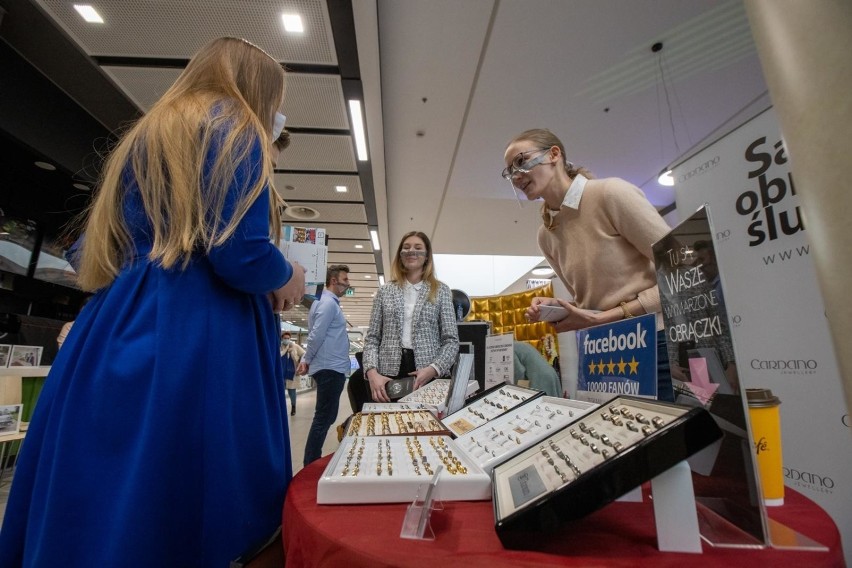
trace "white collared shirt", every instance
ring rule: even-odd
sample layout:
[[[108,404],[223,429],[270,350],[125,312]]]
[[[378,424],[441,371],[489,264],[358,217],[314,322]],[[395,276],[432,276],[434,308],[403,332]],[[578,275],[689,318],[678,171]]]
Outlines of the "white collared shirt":
[[[579,208],[580,202],[588,180],[582,174],[577,174],[569,187],[561,204],[560,211],[562,206],[571,208],[575,210]],[[560,212],[559,211],[555,211],[548,209],[551,218]]]

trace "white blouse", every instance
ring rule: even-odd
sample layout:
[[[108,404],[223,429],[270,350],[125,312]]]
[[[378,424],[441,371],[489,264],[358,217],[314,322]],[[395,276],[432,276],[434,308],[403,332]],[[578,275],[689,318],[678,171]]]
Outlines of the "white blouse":
[[[415,284],[406,281],[403,287],[404,307],[404,314],[401,341],[402,348],[407,349],[413,349],[412,332],[413,315],[419,293],[423,286],[422,282]]]

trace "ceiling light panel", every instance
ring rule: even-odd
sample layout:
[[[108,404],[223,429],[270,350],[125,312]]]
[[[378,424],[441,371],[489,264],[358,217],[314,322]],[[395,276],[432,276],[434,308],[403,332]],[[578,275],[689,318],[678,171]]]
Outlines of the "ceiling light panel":
[[[119,86],[126,96],[132,100],[142,112],[148,112],[179,76],[182,70],[177,69],[134,67],[101,66],[102,70]]]
[[[357,172],[355,157],[351,137],[344,135],[328,135],[291,133],[291,145],[282,153],[283,169],[309,171]]]
[[[356,175],[316,174],[286,173],[275,173],[273,183],[283,199],[349,202],[360,202],[364,200],[359,180]],[[284,169],[290,169],[291,165],[288,160],[288,150],[284,150],[279,160],[278,167]],[[339,193],[334,188],[338,185],[345,185],[349,190],[345,193]],[[287,189],[288,185],[294,189]]]
[[[319,222],[317,223],[312,223],[310,227],[321,228],[325,229],[330,239],[349,239],[370,240],[367,224],[327,224]]]
[[[290,73],[287,76],[287,87],[284,107],[287,114],[287,127],[304,127],[343,130],[347,130],[349,126],[339,77],[312,74]],[[181,69],[138,67],[102,66],[102,68],[142,111],[147,112],[176,80],[181,73]]]
[[[320,214],[319,219],[328,223],[343,222],[367,223],[365,210],[362,204],[352,203],[305,202],[295,202],[291,201],[287,204],[293,207],[307,207],[317,210]]]
[[[364,241],[342,240],[338,238],[330,238],[329,243],[329,252],[341,252],[345,253],[349,252],[364,253],[372,253],[372,248],[370,243],[368,240]],[[361,262],[368,262],[373,263],[373,257],[371,256],[365,255],[365,260]],[[354,248],[360,244],[362,248],[358,249]]]
[[[357,264],[363,264],[366,259],[372,259],[372,255],[366,255],[362,253],[348,252],[335,253],[329,252],[328,255],[328,263]],[[372,274],[375,278],[377,275],[374,264],[370,264],[371,268],[368,270],[362,270],[361,272]]]
[[[284,105],[288,128],[304,127],[349,130],[349,123],[339,75],[327,75],[296,73],[288,73]]]
[[[369,272],[371,273],[376,271],[376,264],[362,264],[355,262],[345,262],[346,266],[348,266],[350,270],[361,273],[362,272]],[[333,262],[330,259],[329,262]]]
[[[325,0],[253,0],[249,2],[235,2],[227,0],[208,0],[200,10],[198,0],[172,0],[166,5],[160,0],[98,0],[97,7],[104,14],[109,14],[109,26],[93,26],[84,21],[70,3],[65,0],[36,0],[90,56],[121,56],[189,58],[211,39],[224,36],[242,37],[262,47],[278,61],[303,64],[336,65],[337,59]],[[281,13],[298,14],[302,17],[305,31],[300,34],[287,34],[282,31]],[[157,37],[159,41],[151,42],[150,37]]]

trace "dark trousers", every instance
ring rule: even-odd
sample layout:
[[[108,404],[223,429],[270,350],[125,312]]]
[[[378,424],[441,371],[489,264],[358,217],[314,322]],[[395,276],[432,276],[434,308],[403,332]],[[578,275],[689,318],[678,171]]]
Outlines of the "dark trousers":
[[[328,431],[333,424],[337,417],[339,406],[339,401],[346,379],[343,373],[324,369],[311,374],[316,385],[316,410],[306,442],[304,458],[304,467],[321,457],[322,449]]]
[[[286,389],[290,399],[292,408],[295,409],[296,405],[296,389],[294,388],[292,389]]]

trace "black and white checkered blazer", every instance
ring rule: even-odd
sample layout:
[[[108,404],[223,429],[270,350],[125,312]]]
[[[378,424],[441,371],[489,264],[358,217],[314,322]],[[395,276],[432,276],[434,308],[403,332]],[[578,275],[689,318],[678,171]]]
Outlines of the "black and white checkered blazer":
[[[451,291],[446,284],[441,283],[434,304],[428,300],[430,285],[425,280],[418,295],[413,314],[412,329],[412,341],[416,368],[421,369],[433,363],[439,371],[439,377],[448,374],[457,356],[459,348],[458,330],[452,303]],[[399,372],[402,354],[401,340],[404,314],[404,293],[402,287],[389,282],[378,290],[373,305],[369,329],[366,335],[363,356],[363,368],[365,376],[370,369],[376,368],[380,374],[394,378]]]

